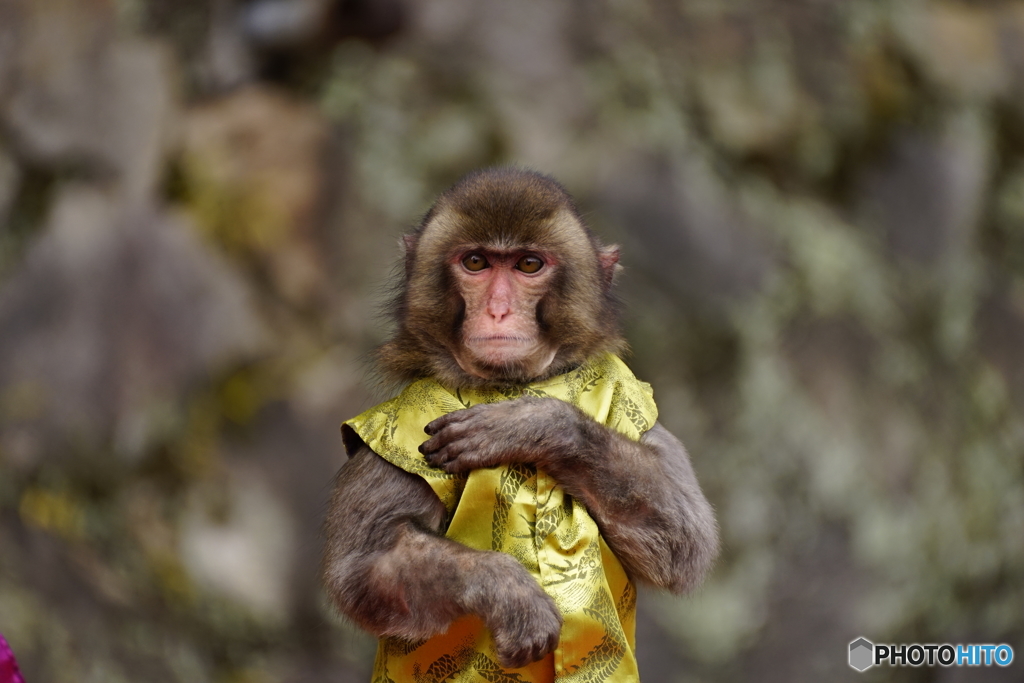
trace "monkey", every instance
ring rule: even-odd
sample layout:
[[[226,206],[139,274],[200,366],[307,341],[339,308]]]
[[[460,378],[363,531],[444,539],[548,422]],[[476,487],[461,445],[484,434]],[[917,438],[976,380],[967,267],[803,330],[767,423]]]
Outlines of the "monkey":
[[[336,477],[324,525],[323,585],[333,605],[359,626],[380,638],[373,682],[465,680],[510,681],[637,681],[634,641],[636,581],[681,594],[701,584],[719,550],[714,511],[701,490],[684,445],[659,422],[650,386],[636,379],[620,358],[627,348],[619,326],[619,305],[612,287],[620,256],[617,245],[605,246],[587,225],[567,189],[546,175],[512,166],[471,172],[441,194],[414,231],[404,237],[404,275],[394,307],[396,330],[375,357],[385,377],[406,386],[398,396],[341,425],[348,458]]]

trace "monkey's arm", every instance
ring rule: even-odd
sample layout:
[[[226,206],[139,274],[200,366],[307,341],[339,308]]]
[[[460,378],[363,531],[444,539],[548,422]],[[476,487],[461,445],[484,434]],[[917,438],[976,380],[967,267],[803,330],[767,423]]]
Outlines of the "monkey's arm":
[[[711,567],[718,552],[718,535],[713,510],[701,491],[687,453],[682,443],[658,422],[637,443],[590,420],[582,430],[583,437],[573,457],[552,459],[551,474],[583,502],[601,527],[603,536],[632,576],[677,593],[689,590],[700,584]]]
[[[658,422],[636,442],[600,424],[570,404],[554,399],[523,398],[450,413],[426,426],[432,437],[421,448],[431,463],[454,473],[511,462],[530,462],[545,470],[583,503],[598,524],[605,539],[632,577],[680,593],[699,584],[717,556],[718,536],[712,508],[701,491],[683,444]]]
[[[321,575],[329,596],[338,609],[362,627],[377,636],[397,636],[415,641],[445,632],[452,620],[467,614],[478,614],[493,634],[501,664],[514,669],[541,658],[557,646],[562,618],[550,597],[515,559],[503,553],[476,550],[438,535],[445,508],[426,482],[385,461],[363,444],[339,471],[324,528],[326,543]]]

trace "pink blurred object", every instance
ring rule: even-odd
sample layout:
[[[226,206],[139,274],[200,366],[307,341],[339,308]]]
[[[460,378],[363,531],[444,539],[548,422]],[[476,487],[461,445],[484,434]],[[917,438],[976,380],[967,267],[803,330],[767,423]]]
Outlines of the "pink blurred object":
[[[0,633],[0,683],[26,683],[20,672],[15,658],[13,652],[4,637]]]

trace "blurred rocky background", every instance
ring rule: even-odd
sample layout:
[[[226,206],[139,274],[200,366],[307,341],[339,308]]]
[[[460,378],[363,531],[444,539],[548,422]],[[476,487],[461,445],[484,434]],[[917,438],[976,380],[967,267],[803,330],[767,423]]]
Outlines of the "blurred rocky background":
[[[511,161],[553,174],[577,196],[595,230],[624,246],[623,290],[636,373],[654,384],[663,422],[684,439],[720,519],[725,551],[711,580],[693,597],[642,596],[640,666],[648,683],[841,681],[1021,681],[1023,669],[884,669],[856,675],[846,664],[846,645],[860,635],[876,642],[1006,642],[1024,651],[1024,4],[1010,1],[812,0],[0,0],[0,625],[29,681],[257,683],[367,681],[374,643],[332,615],[317,587],[318,530],[332,475],[344,460],[337,424],[382,398],[365,357],[389,332],[379,313],[398,256],[397,237],[415,223],[436,193],[469,169]]]

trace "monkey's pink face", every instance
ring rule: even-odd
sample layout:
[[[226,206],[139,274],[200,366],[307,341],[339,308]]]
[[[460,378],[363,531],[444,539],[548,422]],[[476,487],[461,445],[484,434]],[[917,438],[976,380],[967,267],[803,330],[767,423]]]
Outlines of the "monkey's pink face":
[[[520,376],[536,377],[541,375],[554,359],[558,347],[544,339],[538,324],[537,305],[550,286],[557,264],[554,256],[533,251],[474,248],[460,251],[450,264],[459,292],[465,303],[465,315],[461,330],[461,348],[454,352],[455,359],[466,373],[487,379],[502,379],[511,371]]]

